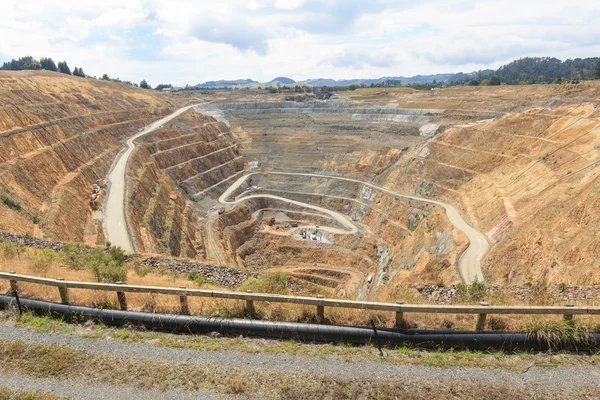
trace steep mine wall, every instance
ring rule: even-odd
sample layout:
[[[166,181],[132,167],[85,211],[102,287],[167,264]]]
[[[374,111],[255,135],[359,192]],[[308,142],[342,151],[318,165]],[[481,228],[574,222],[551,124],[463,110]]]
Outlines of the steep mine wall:
[[[128,168],[128,187],[127,191],[128,223],[134,246],[139,252],[154,253],[162,253],[170,255],[193,258],[197,256],[200,249],[201,238],[200,227],[197,215],[187,203],[182,192],[175,187],[171,179],[163,173],[145,149],[137,147],[132,154]]]
[[[444,111],[436,109],[401,109],[392,105],[365,106],[353,104],[338,100],[321,101],[315,100],[306,101],[213,103],[202,106],[209,112],[218,113],[222,119],[227,121],[242,139],[241,150],[251,167],[269,170],[324,173],[357,177],[371,177],[381,172],[400,158],[404,150],[422,142],[426,135],[434,134],[440,122],[437,115]],[[421,130],[426,124],[428,129]]]
[[[235,140],[228,126],[192,109],[157,130],[140,138],[128,166],[128,182],[127,201],[130,231],[133,237],[135,248],[140,251],[164,253],[177,256],[204,257],[202,226],[198,213],[191,199],[197,193],[243,169],[246,161],[241,156]],[[219,238],[225,243],[230,243],[229,234]],[[216,228],[220,232],[226,229],[218,224]]]
[[[102,240],[101,225],[93,222],[93,213],[102,197],[102,193],[92,198],[92,185],[101,184],[109,170],[116,155],[122,148],[121,141],[133,134],[139,128],[173,111],[177,104],[161,94],[113,83],[75,77],[57,73],[34,71],[0,71],[0,195],[8,201],[0,202],[0,229],[69,241]]]
[[[595,83],[587,83],[570,92],[573,98],[564,97],[554,106],[527,109],[498,118],[448,130],[418,148],[413,159],[400,162],[386,175],[386,182],[393,187],[446,200],[458,206],[471,223],[486,234],[493,246],[485,262],[484,272],[489,281],[505,284],[530,284],[538,282],[577,284],[600,283],[600,240],[597,234],[600,217],[594,210],[600,205],[600,114],[597,110],[600,97],[600,87]],[[563,86],[555,86],[556,92],[566,91]],[[538,89],[546,95],[550,88]],[[586,94],[586,100],[582,102],[579,95]]]

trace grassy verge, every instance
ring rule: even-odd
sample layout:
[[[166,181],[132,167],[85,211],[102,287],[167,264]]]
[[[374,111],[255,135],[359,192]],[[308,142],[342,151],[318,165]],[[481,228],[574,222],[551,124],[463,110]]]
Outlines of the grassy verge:
[[[480,385],[465,383],[429,382],[412,380],[342,378],[330,376],[266,371],[248,368],[242,369],[232,368],[224,369],[211,365],[202,365],[187,363],[148,362],[142,359],[115,358],[65,347],[29,344],[19,341],[0,341],[0,367],[35,378],[66,379],[76,378],[86,382],[116,385],[131,385],[138,388],[165,391],[177,389],[191,391],[207,389],[226,394],[254,395],[269,399],[315,399],[395,399],[399,398],[418,399],[443,399],[454,398],[501,399],[506,398],[519,399],[532,398],[526,388],[512,388],[505,385]]]
[[[600,353],[592,354],[583,354],[564,352],[552,352],[536,353],[520,352],[506,353],[497,351],[491,352],[445,349],[427,350],[404,346],[396,347],[385,347],[383,358],[375,346],[358,346],[347,344],[317,344],[285,340],[259,339],[236,337],[213,337],[209,335],[179,335],[140,330],[134,327],[126,328],[115,328],[89,322],[82,324],[68,323],[59,319],[37,316],[27,313],[20,316],[7,312],[0,312],[0,319],[9,324],[41,333],[55,332],[92,340],[102,340],[107,339],[116,340],[126,343],[139,343],[170,348],[184,348],[208,351],[218,351],[227,350],[250,354],[257,353],[297,355],[312,357],[332,357],[348,362],[360,362],[366,360],[386,363],[422,365],[436,367],[469,367],[502,368],[514,371],[521,371],[533,366],[582,365],[600,365]]]
[[[56,400],[69,399],[65,397],[60,397],[50,394],[35,391],[23,390],[15,389],[4,386],[0,386],[0,399],[3,400]]]
[[[111,256],[95,250],[90,253],[82,247],[72,246],[57,255],[51,252],[21,247],[8,242],[0,243],[0,270],[7,271],[11,270],[28,275],[41,275],[51,278],[63,277],[68,280],[85,281],[125,279],[127,283],[135,285],[221,289],[205,281],[199,274],[166,274],[154,269],[143,268],[134,263],[120,265],[122,253],[116,252]],[[559,331],[567,332],[561,325],[561,316],[528,315],[522,316],[500,315],[489,315],[485,330],[496,331],[524,331],[539,335],[545,330],[554,338]],[[474,330],[478,315],[470,314],[459,315],[411,313],[405,315],[407,326],[411,328],[456,330]],[[333,324],[368,326],[371,320],[378,326],[392,327],[395,323],[395,313],[327,307],[325,311],[326,322]],[[267,302],[255,302],[256,313],[252,318],[279,321],[316,322],[315,307]],[[243,317],[245,313],[243,301],[195,297],[189,297],[188,301],[191,314],[218,317]],[[128,306],[130,310],[161,313],[178,313],[181,307],[178,296],[127,293]],[[493,305],[518,305],[518,301],[507,293],[501,292],[490,293],[482,282],[468,286],[460,285],[453,304],[477,304],[482,300],[488,300]],[[69,289],[69,296],[71,304],[105,308],[118,308],[117,293],[76,289]],[[239,288],[256,292],[289,293],[289,276],[283,273],[265,273],[258,279],[250,279]],[[54,287],[19,282],[20,295],[25,298],[32,298],[60,302],[58,290]],[[407,304],[428,303],[426,299],[411,288],[398,288],[379,300],[393,302],[401,299]],[[553,300],[545,282],[536,284],[529,305],[556,305],[565,303]],[[600,332],[598,316],[577,315],[574,319],[581,331]],[[9,292],[9,282],[0,279],[0,293]],[[596,300],[590,300],[586,305],[598,304]],[[312,296],[316,293],[294,293]],[[337,298],[329,293],[327,297]]]

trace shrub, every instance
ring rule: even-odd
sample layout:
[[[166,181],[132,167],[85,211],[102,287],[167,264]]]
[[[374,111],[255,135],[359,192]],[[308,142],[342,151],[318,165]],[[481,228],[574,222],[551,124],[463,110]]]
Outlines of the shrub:
[[[289,274],[282,272],[268,272],[261,275],[258,279],[252,277],[248,279],[241,285],[240,290],[244,291],[249,290],[260,293],[288,294],[289,292],[288,283],[291,277]]]
[[[468,286],[463,283],[458,284],[456,288],[456,296],[458,300],[468,302],[478,302],[482,301],[486,298],[487,292],[484,282],[480,282],[476,279]]]
[[[196,285],[201,286],[206,283],[206,280],[204,276],[197,271],[195,270],[194,270],[187,274],[187,279],[194,282]]]
[[[476,302],[482,301],[485,299],[486,295],[486,291],[485,284],[484,282],[479,282],[476,278],[472,283],[469,288],[469,297],[471,301]]]
[[[69,267],[76,270],[82,270],[88,267],[89,263],[90,255],[93,250],[89,248],[82,245],[69,244],[64,246],[60,252],[60,257],[62,262]]]
[[[125,282],[127,277],[127,269],[124,263],[124,252],[120,248],[112,247],[108,254],[98,249],[91,250],[89,261],[91,270],[98,282],[108,282],[112,283],[117,282]]]
[[[20,205],[9,198],[7,197],[2,197],[2,201],[6,206],[15,211],[17,211],[21,210],[21,206]]]
[[[558,285],[558,287],[561,292],[565,292],[568,288],[568,285],[567,284],[563,282]]]
[[[40,250],[30,253],[29,258],[30,256],[31,267],[36,274],[42,275],[45,277],[53,264],[56,261],[57,255],[54,251],[47,249]]]
[[[36,225],[39,224],[40,220],[41,219],[37,216],[35,216],[32,218],[32,222]]]
[[[14,243],[12,242],[6,241],[1,243],[2,253],[5,259],[10,260],[14,259],[15,257],[20,258],[20,255],[25,252],[25,248],[23,245]]]

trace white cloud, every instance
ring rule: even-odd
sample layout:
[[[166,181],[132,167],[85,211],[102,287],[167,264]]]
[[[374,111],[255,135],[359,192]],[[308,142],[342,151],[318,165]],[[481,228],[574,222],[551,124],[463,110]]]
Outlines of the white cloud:
[[[105,73],[131,80],[147,79],[151,84],[166,83],[182,84],[219,79],[250,78],[267,81],[276,76],[287,75],[297,80],[318,77],[346,78],[392,76],[465,71],[496,67],[520,56],[555,56],[562,59],[600,55],[600,5],[595,1],[583,0],[577,3],[515,0],[495,1],[425,0],[420,2],[398,0],[190,0],[0,0],[0,55],[3,59],[30,54],[36,57],[50,56],[57,60],[65,59],[73,66],[83,66],[87,73],[98,75]]]

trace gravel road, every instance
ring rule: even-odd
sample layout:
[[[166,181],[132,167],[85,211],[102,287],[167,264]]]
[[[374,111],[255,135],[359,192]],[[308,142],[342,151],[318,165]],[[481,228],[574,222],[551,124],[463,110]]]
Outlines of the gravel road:
[[[127,162],[135,147],[135,140],[161,127],[161,126],[189,109],[199,104],[184,107],[165,117],[146,126],[143,130],[131,137],[126,142],[127,149],[118,155],[115,161],[112,169],[108,176],[109,186],[108,193],[105,205],[105,226],[107,238],[113,245],[118,246],[127,251],[134,251],[132,242],[127,228],[126,219],[125,201],[126,171]]]
[[[304,176],[340,180],[362,184],[394,196],[434,204],[443,208],[448,219],[456,229],[463,231],[469,239],[469,245],[458,261],[459,273],[465,283],[470,284],[476,279],[480,282],[484,281],[481,265],[485,256],[489,250],[490,246],[486,236],[468,224],[462,217],[459,211],[453,206],[444,202],[395,192],[373,184],[350,178],[318,174],[265,171],[258,171],[247,174],[240,178],[227,189],[219,199],[221,204],[236,204],[250,198],[269,197],[325,212],[333,217],[338,221],[350,229],[332,233],[340,233],[347,234],[356,232],[354,225],[343,215],[326,209],[271,195],[255,195],[243,197],[230,202],[226,199],[251,175],[262,174]],[[332,231],[334,227],[326,229]],[[326,231],[324,227],[319,228]]]
[[[86,339],[67,334],[55,333],[36,333],[23,328],[18,328],[8,325],[0,325],[0,339],[9,340],[19,340],[41,344],[66,346],[79,350],[99,353],[110,356],[152,361],[156,360],[172,363],[194,363],[224,368],[239,368],[307,375],[326,376],[341,378],[389,379],[428,383],[439,382],[485,385],[506,385],[518,389],[524,389],[536,394],[579,393],[583,390],[600,390],[600,368],[593,366],[553,366],[549,367],[533,366],[525,371],[519,372],[498,368],[453,367],[443,368],[418,365],[411,365],[362,360],[350,361],[332,356],[315,357],[285,354],[247,353],[225,350],[209,351],[180,348],[170,348],[144,343],[127,343],[116,340],[94,339]]]
[[[211,399],[216,397],[211,391],[205,390],[194,392],[188,392],[181,390],[162,392],[151,390],[144,390],[129,386],[122,385],[116,386],[87,383],[75,380],[63,380],[37,379],[7,371],[0,370],[0,385],[12,388],[53,394],[57,396],[66,397],[75,399],[98,400],[130,399],[151,400],[182,400]]]

